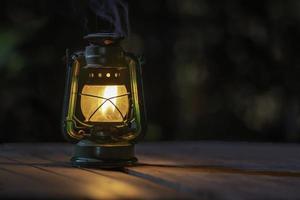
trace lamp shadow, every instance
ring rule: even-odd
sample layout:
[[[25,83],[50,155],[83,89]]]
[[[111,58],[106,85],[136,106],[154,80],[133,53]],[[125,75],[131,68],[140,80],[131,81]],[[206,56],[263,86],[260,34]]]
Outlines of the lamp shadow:
[[[226,166],[208,165],[177,165],[161,164],[141,163],[137,163],[132,165],[123,167],[108,168],[92,167],[74,167],[81,169],[90,169],[110,171],[117,171],[124,172],[130,174],[135,171],[135,167],[140,169],[145,168],[155,168],[157,169],[162,168],[166,168],[172,170],[188,170],[189,172],[206,173],[218,173],[235,174],[248,175],[265,176],[288,177],[300,177],[300,171],[268,170],[251,169],[251,168],[230,167]],[[28,166],[35,167],[37,168],[42,167],[55,167],[70,168],[74,168],[70,162],[63,162],[53,161],[48,163],[30,162],[0,162],[0,166],[3,165]]]
[[[235,167],[222,166],[214,165],[176,165],[160,164],[138,163],[136,163],[136,164],[125,169],[131,170],[130,169],[130,168],[134,169],[136,167],[149,167],[164,168],[180,170],[188,170],[189,172],[210,173],[222,173],[233,174],[252,175],[268,176],[289,177],[300,177],[300,171],[269,170],[263,170],[247,168]]]

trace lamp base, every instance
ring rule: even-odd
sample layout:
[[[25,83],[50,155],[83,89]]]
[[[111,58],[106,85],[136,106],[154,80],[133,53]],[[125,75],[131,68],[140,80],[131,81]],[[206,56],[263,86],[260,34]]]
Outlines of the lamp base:
[[[89,140],[83,140],[78,142],[74,150],[74,154],[72,158],[71,157],[71,162],[73,166],[82,167],[87,167],[110,168],[119,168],[125,166],[132,165],[137,162],[137,158],[134,155],[134,145],[129,144],[111,145],[107,145],[99,144]]]

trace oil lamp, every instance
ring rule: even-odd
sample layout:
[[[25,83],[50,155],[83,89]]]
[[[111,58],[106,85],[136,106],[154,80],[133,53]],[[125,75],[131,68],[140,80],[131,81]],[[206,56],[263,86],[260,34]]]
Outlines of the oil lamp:
[[[124,51],[120,45],[122,37],[115,33],[95,33],[83,37],[89,42],[84,51],[79,51],[69,55],[67,50],[67,75],[63,119],[63,132],[66,139],[76,144],[71,162],[75,166],[118,167],[135,163],[137,160],[134,153],[134,144],[144,135],[146,124],[141,72],[141,58]]]

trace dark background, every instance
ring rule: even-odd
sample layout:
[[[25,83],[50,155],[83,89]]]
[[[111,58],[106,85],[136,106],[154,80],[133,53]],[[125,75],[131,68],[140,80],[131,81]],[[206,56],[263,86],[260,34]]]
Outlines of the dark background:
[[[300,36],[300,1],[292,0],[273,1],[271,0],[253,1],[175,0],[149,1],[129,1],[130,34],[123,45],[128,51],[145,55],[146,63],[143,68],[145,94],[148,113],[148,123],[147,140],[198,140],[202,139],[289,142],[300,142],[300,58],[299,54]],[[76,51],[86,45],[82,38],[88,31],[83,25],[83,15],[90,19],[92,13],[81,13],[85,6],[80,6],[81,1],[25,0],[2,0],[0,9],[0,142],[27,141],[64,141],[61,132],[61,114],[64,90],[65,73],[64,56],[66,47]]]

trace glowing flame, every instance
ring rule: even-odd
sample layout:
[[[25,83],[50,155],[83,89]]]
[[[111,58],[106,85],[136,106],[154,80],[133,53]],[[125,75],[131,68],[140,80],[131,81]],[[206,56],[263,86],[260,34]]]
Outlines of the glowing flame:
[[[86,122],[88,121],[95,122],[123,122],[123,116],[126,116],[129,110],[129,100],[127,95],[127,90],[125,85],[107,85],[103,86],[97,85],[85,85],[82,90],[81,103],[81,110]],[[104,98],[108,99],[111,98],[110,100],[105,100]],[[117,98],[113,98],[117,96]]]
[[[111,98],[113,99],[108,100],[103,104],[101,108],[101,112],[104,114],[111,110],[112,110],[113,113],[115,110],[115,106],[113,105],[114,103],[116,106],[116,98]],[[109,99],[109,98],[117,96],[118,94],[117,86],[106,86],[104,92],[103,97]],[[111,102],[113,102],[113,104],[112,104]]]

